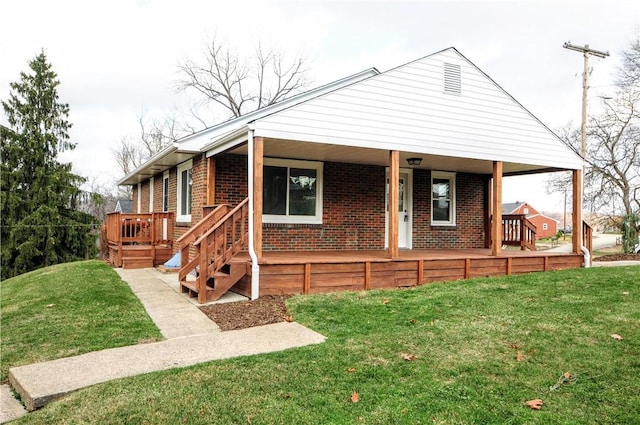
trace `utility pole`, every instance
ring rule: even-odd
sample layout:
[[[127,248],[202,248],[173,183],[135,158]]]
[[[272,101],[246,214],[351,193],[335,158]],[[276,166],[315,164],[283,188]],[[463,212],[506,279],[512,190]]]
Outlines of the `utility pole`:
[[[602,58],[609,56],[609,52],[604,52],[592,49],[590,49],[588,44],[581,46],[572,45],[570,41],[563,44],[563,47],[567,49],[582,52],[584,57],[583,86],[581,134],[581,155],[584,161],[586,157],[586,135],[587,113],[587,103],[588,81],[589,72],[588,67],[588,59],[590,55],[593,55]]]

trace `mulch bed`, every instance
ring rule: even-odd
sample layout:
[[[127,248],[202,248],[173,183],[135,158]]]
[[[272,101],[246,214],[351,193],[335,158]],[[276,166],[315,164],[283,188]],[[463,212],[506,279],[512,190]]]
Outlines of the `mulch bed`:
[[[616,254],[610,254],[598,257],[593,259],[595,261],[640,261],[640,254],[627,254],[620,253]]]
[[[200,310],[219,326],[222,331],[235,330],[281,322],[288,321],[293,321],[286,308],[285,301],[291,296],[287,295],[282,295],[278,296],[263,296],[254,301],[234,302],[219,304],[213,304],[200,307]]]

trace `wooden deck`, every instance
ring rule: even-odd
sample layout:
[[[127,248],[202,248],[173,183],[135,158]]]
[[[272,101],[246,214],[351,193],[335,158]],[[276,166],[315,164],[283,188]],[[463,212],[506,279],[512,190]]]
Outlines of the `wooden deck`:
[[[124,214],[116,212],[107,215],[107,219],[103,227],[102,242],[104,249],[103,255],[113,267],[131,268],[154,267],[165,262],[172,257],[174,214],[166,212],[134,214]]]
[[[542,251],[503,251],[499,257],[491,256],[491,249],[461,249],[457,250],[400,250],[398,258],[390,259],[386,251],[326,251],[304,252],[264,252],[260,265],[260,295],[291,294],[304,294],[351,290],[362,290],[416,286],[433,282],[456,280],[486,276],[498,276],[581,267],[585,264],[583,254],[546,252]],[[247,275],[231,290],[249,296],[251,271],[248,265]],[[249,265],[249,254],[241,253],[236,259],[244,258]]]

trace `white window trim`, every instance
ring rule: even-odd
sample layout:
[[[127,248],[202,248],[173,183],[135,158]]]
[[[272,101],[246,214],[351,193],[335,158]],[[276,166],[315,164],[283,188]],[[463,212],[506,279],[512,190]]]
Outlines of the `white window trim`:
[[[263,214],[263,223],[309,224],[322,224],[323,200],[323,162],[309,161],[292,160],[269,158],[264,158],[264,166],[270,166],[294,168],[301,168],[312,169],[316,171],[317,198],[316,199],[316,212],[315,216],[300,216],[278,215],[273,215]],[[287,189],[287,207],[286,211],[288,211],[289,193]]]
[[[169,209],[169,196],[168,192],[169,188],[169,171],[165,171],[163,174],[162,185],[162,207],[161,207],[163,212],[167,212]],[[167,204],[165,206],[165,199],[167,200]],[[165,185],[165,181],[167,182],[166,187]]]
[[[193,168],[192,164],[193,160],[189,160],[177,166],[177,174],[176,181],[177,185],[176,196],[176,222],[191,222],[191,214],[181,214],[181,210],[182,202],[181,204],[182,188],[182,172]],[[193,187],[192,190],[192,197],[191,201],[193,202]],[[193,204],[191,207],[193,208]],[[193,179],[193,173],[192,176]]]
[[[149,212],[153,212],[154,194],[154,177],[151,177],[149,181],[149,201],[148,208]]]
[[[431,175],[430,194],[431,226],[449,227],[456,226],[456,172],[432,171]],[[448,221],[435,221],[433,218],[433,182],[434,178],[439,179],[448,179],[450,182],[450,216]]]

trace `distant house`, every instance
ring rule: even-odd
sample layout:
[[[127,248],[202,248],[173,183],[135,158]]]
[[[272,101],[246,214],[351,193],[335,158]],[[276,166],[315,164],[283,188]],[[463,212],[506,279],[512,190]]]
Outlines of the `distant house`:
[[[502,204],[502,213],[504,214],[515,215],[522,214],[537,227],[536,238],[537,239],[547,238],[555,235],[558,230],[558,220],[543,214],[526,202],[521,202],[517,201],[514,203],[508,203]]]
[[[132,213],[133,211],[133,204],[132,200],[126,199],[119,199],[116,204],[114,212],[127,213]]]

